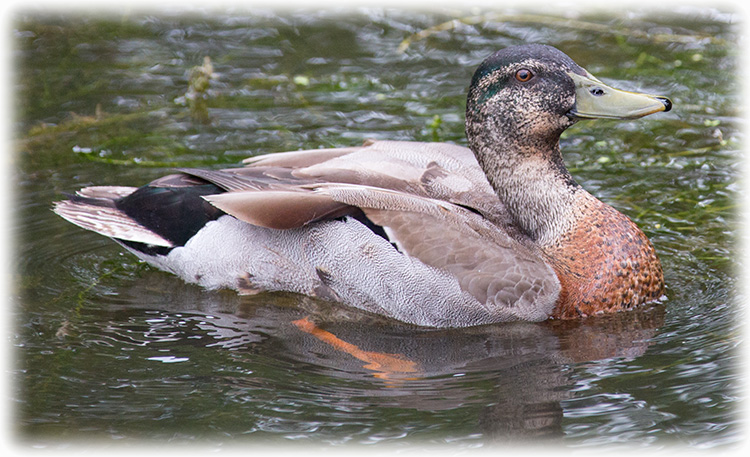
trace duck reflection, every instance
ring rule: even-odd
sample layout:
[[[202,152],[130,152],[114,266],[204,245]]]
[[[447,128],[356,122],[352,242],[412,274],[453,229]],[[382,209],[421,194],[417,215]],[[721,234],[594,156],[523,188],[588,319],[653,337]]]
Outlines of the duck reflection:
[[[193,315],[204,337],[193,341],[208,347],[238,351],[257,352],[267,346],[305,370],[340,380],[367,383],[366,395],[378,397],[377,407],[402,408],[434,413],[473,407],[476,431],[489,440],[502,441],[562,436],[563,402],[573,396],[569,365],[611,358],[636,358],[647,350],[650,340],[664,321],[664,306],[658,306],[574,321],[549,321],[541,323],[507,323],[460,329],[427,329],[397,322],[338,305],[289,294],[262,294],[251,297],[238,297],[235,293],[208,292],[179,283],[159,273],[139,279],[139,285],[120,294],[118,302],[161,311]],[[358,402],[364,394],[354,389],[338,392],[333,388],[321,386],[320,401],[341,410]],[[165,292],[169,302],[161,301]]]

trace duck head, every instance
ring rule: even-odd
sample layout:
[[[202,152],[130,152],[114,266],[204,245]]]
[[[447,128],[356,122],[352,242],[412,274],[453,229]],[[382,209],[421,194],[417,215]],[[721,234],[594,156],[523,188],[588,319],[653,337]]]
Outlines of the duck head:
[[[518,227],[533,239],[552,242],[571,225],[577,207],[576,199],[581,189],[565,167],[559,148],[559,139],[564,130],[583,119],[632,119],[671,109],[671,102],[665,97],[622,91],[605,85],[559,50],[545,45],[523,45],[505,48],[488,57],[476,70],[469,90],[466,115],[466,131],[468,142],[491,185]]]
[[[624,91],[613,88],[600,81],[556,48],[544,45],[519,45],[503,49],[490,56],[476,70],[469,90],[466,115],[467,137],[472,149],[480,154],[491,149],[493,153],[528,155],[556,150],[561,133],[579,120],[600,118],[613,119],[633,119],[671,109],[671,102],[665,97]]]

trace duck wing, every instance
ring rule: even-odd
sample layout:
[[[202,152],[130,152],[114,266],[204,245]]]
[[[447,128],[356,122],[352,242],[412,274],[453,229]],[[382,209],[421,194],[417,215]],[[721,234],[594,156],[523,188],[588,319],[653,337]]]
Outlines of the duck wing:
[[[485,194],[495,195],[470,149],[447,143],[427,143],[403,141],[369,141],[360,147],[298,151],[271,154],[244,160],[247,167],[233,170],[237,174],[253,174],[256,168],[285,168],[295,179],[321,182],[350,183],[403,191],[445,200]]]
[[[292,188],[307,184],[346,183],[396,191],[447,201],[476,211],[495,223],[509,225],[503,206],[496,196],[470,149],[446,143],[428,143],[397,141],[369,141],[364,146],[344,148],[297,151],[277,153],[245,159],[246,167],[220,170],[180,169],[183,174],[166,178],[168,182],[174,181],[176,176],[182,181],[191,179],[183,176],[193,176],[217,185],[227,192],[258,190],[272,191],[279,190],[287,191]],[[161,185],[158,180],[151,185]],[[312,217],[309,222],[320,220]],[[269,202],[275,197],[269,194]]]
[[[284,190],[265,191],[249,190],[210,195],[202,197],[222,211],[250,224],[272,228],[293,228],[294,222],[300,226],[336,216],[352,215],[359,211],[371,222],[382,228],[389,240],[404,254],[412,257],[431,267],[447,272],[457,280],[461,288],[486,307],[493,321],[524,320],[537,321],[546,319],[553,308],[561,287],[556,276],[534,247],[515,238],[476,212],[449,202],[393,190],[355,184],[339,183],[304,184]],[[281,224],[278,215],[289,215]]]

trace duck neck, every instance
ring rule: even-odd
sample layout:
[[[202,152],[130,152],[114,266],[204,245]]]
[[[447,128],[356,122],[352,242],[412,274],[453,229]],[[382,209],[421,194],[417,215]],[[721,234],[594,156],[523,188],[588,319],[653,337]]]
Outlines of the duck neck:
[[[564,165],[560,151],[558,137],[552,142],[541,145],[527,146],[515,144],[505,144],[494,141],[490,145],[474,144],[472,148],[491,185],[500,199],[504,204],[514,224],[540,246],[552,245],[574,225],[576,217],[576,202],[578,194],[585,191],[576,183]]]

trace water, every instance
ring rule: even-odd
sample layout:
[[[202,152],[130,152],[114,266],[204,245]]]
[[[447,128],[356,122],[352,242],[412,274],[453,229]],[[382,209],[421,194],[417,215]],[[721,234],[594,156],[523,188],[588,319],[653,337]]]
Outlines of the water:
[[[745,302],[738,289],[735,220],[741,145],[737,17],[730,11],[685,8],[665,15],[646,10],[613,15],[577,13],[573,19],[530,12],[426,12],[377,9],[342,11],[245,11],[181,14],[164,12],[93,16],[17,13],[14,19],[16,167],[14,171],[13,344],[17,358],[13,367],[14,436],[22,446],[60,447],[69,442],[206,444],[210,445],[302,443],[308,448],[348,444],[405,446],[437,444],[461,450],[507,443],[545,443],[570,448],[618,447],[660,449],[668,446],[725,447],[740,443],[739,304]],[[367,138],[463,142],[464,91],[476,64],[496,49],[523,42],[544,42],[559,47],[594,74],[612,84],[671,96],[675,110],[633,122],[598,121],[578,124],[562,139],[566,163],[582,186],[632,217],[654,242],[664,265],[669,296],[661,306],[577,322],[497,325],[461,330],[418,329],[289,294],[266,294],[244,299],[231,292],[206,292],[140,263],[109,240],[70,225],[50,212],[50,203],[85,185],[141,185],[179,165],[217,168],[236,165],[243,157],[276,151],[361,144]],[[216,72],[200,105],[186,98],[192,68],[201,65],[208,55]],[[308,315],[330,336],[328,344],[302,329]],[[441,27],[457,16],[465,21]]]

